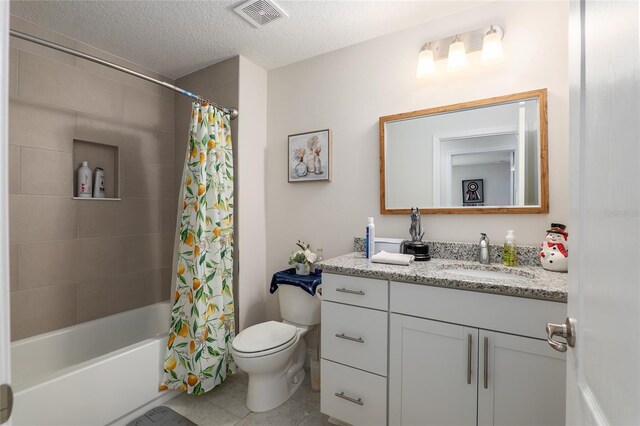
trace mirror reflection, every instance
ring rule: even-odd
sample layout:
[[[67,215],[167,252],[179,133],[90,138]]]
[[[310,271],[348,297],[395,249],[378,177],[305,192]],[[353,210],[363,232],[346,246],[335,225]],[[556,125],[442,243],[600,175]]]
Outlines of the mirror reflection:
[[[528,97],[520,98],[516,95],[491,103],[479,101],[480,105],[463,104],[459,108],[449,107],[381,118],[381,132],[384,154],[381,158],[383,184],[382,213],[403,213],[411,206],[419,205],[421,209],[460,209],[483,210],[487,208],[544,208],[542,169],[546,164],[546,118],[544,121],[544,145],[542,139],[540,118],[546,116],[546,105],[542,106],[540,96],[532,96],[530,92]],[[543,145],[545,160],[542,165]]]

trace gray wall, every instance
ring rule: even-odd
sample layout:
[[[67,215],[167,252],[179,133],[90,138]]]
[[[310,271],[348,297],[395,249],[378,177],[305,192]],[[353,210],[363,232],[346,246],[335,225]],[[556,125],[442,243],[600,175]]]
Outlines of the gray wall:
[[[174,94],[168,90],[99,65],[17,39],[12,39],[10,55],[10,171],[11,334],[13,340],[19,339],[168,299],[169,295],[172,252],[177,200],[174,181]],[[73,138],[118,145],[121,157],[121,201],[78,201],[72,199],[73,181],[76,165],[72,164]],[[78,49],[165,80],[162,76],[13,16],[11,28]]]

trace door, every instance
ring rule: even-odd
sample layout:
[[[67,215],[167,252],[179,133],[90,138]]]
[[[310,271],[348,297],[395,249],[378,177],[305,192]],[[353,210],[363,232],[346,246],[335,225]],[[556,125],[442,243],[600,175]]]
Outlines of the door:
[[[391,314],[390,327],[389,396],[389,425],[476,425],[477,409],[477,349],[478,329],[395,314]]]
[[[9,55],[8,51],[9,7],[9,2],[0,2],[0,60],[2,64],[0,68],[0,424],[10,413],[10,407],[12,400],[8,386],[10,382],[10,364],[9,353],[10,349],[9,296],[9,262],[8,219],[8,79],[8,68]]]
[[[640,424],[640,369],[637,364],[640,357],[640,267],[640,192],[638,185],[640,178],[640,131],[639,126],[640,98],[639,5],[637,1],[581,0],[570,5],[570,196],[570,259],[568,315],[576,321],[576,345],[567,352],[567,424]]]
[[[565,421],[565,355],[554,350],[543,340],[488,331],[480,330],[479,337],[478,392],[478,426],[501,425],[516,426],[520,425],[555,426],[563,425]]]

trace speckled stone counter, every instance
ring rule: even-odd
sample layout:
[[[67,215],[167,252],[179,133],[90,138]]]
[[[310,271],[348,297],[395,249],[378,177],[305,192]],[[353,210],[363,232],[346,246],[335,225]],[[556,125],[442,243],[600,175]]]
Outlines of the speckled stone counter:
[[[505,267],[499,264],[484,265],[474,262],[445,259],[435,259],[425,262],[414,262],[409,266],[400,266],[374,263],[364,257],[363,253],[357,252],[321,261],[315,265],[325,272],[382,279],[466,290],[478,291],[512,296],[532,298],[560,302],[567,302],[567,274],[548,271],[540,267],[532,266]],[[479,277],[473,277],[445,271],[447,269],[471,269],[509,273],[516,277],[510,279]]]

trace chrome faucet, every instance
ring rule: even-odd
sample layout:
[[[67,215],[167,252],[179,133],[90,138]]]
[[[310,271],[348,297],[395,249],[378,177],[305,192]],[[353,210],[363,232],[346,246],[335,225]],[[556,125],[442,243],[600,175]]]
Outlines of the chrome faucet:
[[[479,242],[478,262],[482,264],[490,264],[490,252],[489,247],[490,241],[485,233],[481,233],[481,238]]]

